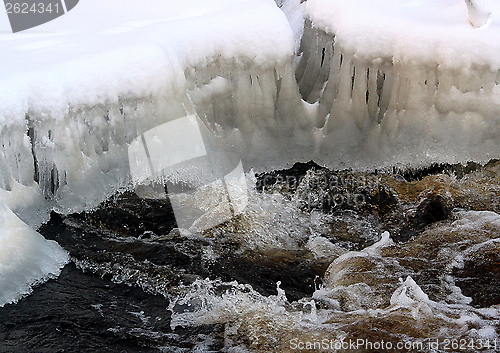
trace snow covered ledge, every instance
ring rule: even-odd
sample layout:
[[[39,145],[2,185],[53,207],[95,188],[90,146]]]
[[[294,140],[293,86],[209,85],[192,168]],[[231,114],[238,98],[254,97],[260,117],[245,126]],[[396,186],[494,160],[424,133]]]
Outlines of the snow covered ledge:
[[[346,155],[358,154],[360,160],[368,156],[381,164],[399,162],[411,164],[419,160],[458,162],[468,160],[484,161],[493,157],[499,157],[500,143],[500,55],[500,21],[495,17],[500,11],[500,2],[486,9],[479,1],[469,2],[469,10],[464,0],[375,0],[371,1],[353,0],[307,0],[306,26],[301,47],[301,59],[297,68],[297,76],[302,96],[306,101],[317,106],[316,124],[327,136],[322,147],[330,146],[330,150],[344,149]],[[470,22],[477,26],[490,21],[490,25],[475,29]]]
[[[54,241],[49,241],[45,239],[38,233],[19,219],[5,204],[0,196],[0,307],[7,303],[15,302],[20,298],[32,292],[32,286],[59,275],[61,268],[69,262],[69,254],[65,251]]]
[[[126,185],[130,177],[127,154],[127,145],[141,133],[169,121],[196,111],[206,123],[232,141],[246,140],[238,145],[241,150],[256,144],[260,131],[265,131],[274,138],[279,133],[287,138],[297,128],[310,129],[310,125],[288,118],[290,112],[301,115],[302,104],[293,76],[292,62],[294,42],[293,35],[285,16],[272,0],[219,1],[191,0],[185,2],[154,0],[145,5],[138,0],[112,1],[86,0],[66,15],[35,29],[19,33],[8,33],[8,21],[0,22],[2,53],[0,65],[0,138],[4,143],[0,145],[0,188],[11,190],[17,183],[30,186],[36,181],[50,205],[62,212],[72,212],[91,207],[121,186]],[[40,223],[27,216],[22,216],[30,224]],[[106,21],[102,21],[102,14],[112,14]]]

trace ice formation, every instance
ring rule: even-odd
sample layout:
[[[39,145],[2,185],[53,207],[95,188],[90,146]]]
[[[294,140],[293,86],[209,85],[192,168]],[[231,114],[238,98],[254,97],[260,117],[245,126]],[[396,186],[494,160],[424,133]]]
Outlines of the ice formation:
[[[273,0],[231,0],[147,1],[108,1],[86,0],[60,18],[24,32],[11,33],[6,14],[0,11],[0,142],[0,195],[25,224],[37,226],[46,220],[50,209],[66,213],[94,207],[118,188],[129,186],[131,179],[127,152],[129,144],[142,133],[175,119],[195,113],[242,158],[244,168],[264,169],[283,166],[298,160],[313,160],[334,167],[372,168],[397,165],[419,165],[437,161],[458,162],[470,160],[485,161],[500,155],[500,74],[500,28],[496,20],[500,5],[483,8],[478,1],[473,8],[480,22],[487,16],[491,24],[478,30],[471,26],[466,3],[461,0],[384,1],[336,0],[281,1],[283,12]]]
[[[473,26],[479,28],[488,25],[491,19],[492,14],[490,8],[484,0],[466,0],[469,16],[470,21]]]
[[[22,296],[29,294],[32,290],[31,286],[44,280],[58,275],[61,267],[67,263],[69,259],[68,254],[55,242],[46,240],[34,230],[19,219],[0,199],[0,241],[1,245],[0,250],[0,306],[12,302],[16,301]]]
[[[340,144],[345,156],[361,151],[359,160],[376,157],[380,162],[415,162],[423,158],[458,162],[471,159],[483,160],[497,154],[499,148],[497,136],[499,97],[499,26],[495,19],[498,13],[498,4],[491,5],[491,25],[482,31],[470,26],[465,1],[375,1],[309,0],[307,4],[306,25],[301,48],[301,59],[296,72],[302,96],[307,102],[317,105],[316,126],[322,127],[328,137],[326,144],[332,142],[331,137],[336,136],[336,142],[331,145],[334,150]],[[484,9],[478,1],[474,11],[480,13]]]

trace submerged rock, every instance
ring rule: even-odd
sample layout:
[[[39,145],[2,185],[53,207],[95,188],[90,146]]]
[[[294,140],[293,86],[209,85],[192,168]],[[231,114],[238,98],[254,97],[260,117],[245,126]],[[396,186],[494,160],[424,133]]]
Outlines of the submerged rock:
[[[465,257],[461,268],[456,268],[453,272],[453,276],[456,277],[455,283],[461,290],[464,295],[472,298],[471,304],[476,307],[487,307],[500,304],[500,241],[494,243],[490,243],[483,247],[472,252]]]

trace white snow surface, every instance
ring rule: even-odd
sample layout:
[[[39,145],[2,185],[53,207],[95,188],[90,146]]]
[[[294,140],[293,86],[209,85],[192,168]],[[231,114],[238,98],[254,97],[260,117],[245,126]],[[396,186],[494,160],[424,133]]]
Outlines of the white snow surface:
[[[6,13],[0,10],[0,124],[22,122],[25,113],[31,110],[43,112],[62,119],[69,105],[106,103],[132,91],[137,98],[149,94],[166,81],[183,84],[183,77],[176,76],[188,66],[201,65],[210,58],[223,57],[244,63],[251,61],[258,66],[273,63],[293,54],[293,35],[285,17],[272,0],[186,0],[182,1],[162,0],[141,1],[137,0],[109,1],[83,0],[67,14],[40,26],[18,33],[11,33]]]
[[[336,35],[343,47],[361,57],[373,59],[377,58],[394,57],[394,61],[413,62],[437,62],[445,67],[468,68],[472,65],[489,66],[492,71],[499,71],[500,65],[500,1],[471,1],[477,4],[477,9],[471,12],[482,20],[486,12],[491,11],[491,24],[486,28],[477,29],[471,26],[466,0],[307,0],[307,12],[314,25]]]

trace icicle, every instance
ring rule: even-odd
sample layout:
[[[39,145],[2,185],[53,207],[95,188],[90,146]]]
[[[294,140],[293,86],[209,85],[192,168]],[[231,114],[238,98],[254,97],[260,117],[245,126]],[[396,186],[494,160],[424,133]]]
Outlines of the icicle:
[[[377,81],[379,73],[378,67],[374,65],[373,67],[367,68],[367,84],[368,88],[367,92],[368,96],[368,111],[369,115],[372,120],[376,121],[379,109],[378,105],[379,99],[378,89],[377,85],[378,83]]]
[[[321,33],[315,31],[316,35],[314,38],[314,45],[308,58],[306,67],[303,75],[299,82],[298,82],[301,95],[306,102],[308,98],[312,92],[318,78],[320,72],[322,61],[322,57],[324,54],[320,39]]]
[[[361,128],[369,122],[368,118],[367,92],[368,88],[367,79],[367,75],[368,69],[365,65],[358,61],[355,61],[354,66],[354,74],[353,81],[354,79],[351,102],[352,100],[352,106],[351,111],[358,127]]]
[[[429,106],[434,106],[435,96],[437,89],[438,85],[437,74],[437,65],[435,66],[427,67],[425,73],[425,77],[426,79],[424,80],[426,100],[428,102]]]
[[[251,118],[252,102],[251,92],[252,90],[251,78],[249,74],[244,72],[240,72],[236,77],[236,91],[234,95],[235,99],[237,126],[241,131],[245,133],[251,133],[254,129],[254,123]]]
[[[396,111],[400,112],[401,111],[405,111],[407,104],[408,89],[409,81],[406,70],[401,70],[399,76],[399,88],[396,95],[394,96],[396,97],[395,102]]]
[[[321,62],[318,76],[314,85],[310,93],[307,97],[306,101],[312,103],[317,102],[322,94],[325,86],[325,84],[328,79],[330,68],[330,63],[332,59],[333,53],[333,46],[331,36],[321,33],[320,41],[321,55]]]
[[[259,88],[259,101],[256,101],[256,104],[261,106],[260,110],[261,118],[262,123],[266,130],[273,135],[278,135],[278,127],[275,118],[274,106],[277,95],[277,90],[274,76],[271,71],[266,71],[262,73],[255,77],[255,81]]]
[[[5,151],[6,150],[2,149],[0,151],[0,188],[2,188],[10,192],[11,188],[10,182],[12,178],[11,175],[11,171],[8,164]]]
[[[404,108],[405,110],[414,111],[418,111],[418,109],[424,107],[428,107],[432,105],[432,101],[426,100],[426,90],[425,86],[426,74],[425,76],[426,71],[415,65],[411,65],[409,69],[406,71],[408,76],[407,77],[406,92]]]
[[[453,80],[454,82],[453,74],[452,70],[445,68],[444,69],[438,66],[437,75],[438,84],[436,92],[436,99],[435,106],[439,113],[444,113],[449,112],[451,107],[450,102],[448,98],[450,92],[453,86]]]
[[[278,97],[276,103],[276,113],[279,129],[283,136],[291,136],[298,125],[301,129],[308,130],[312,126],[312,122],[308,120],[302,105],[299,92],[293,73],[291,65],[287,64],[284,68],[283,72],[280,78],[278,86]],[[295,117],[302,117],[300,118],[293,118]]]
[[[315,31],[310,20],[306,19],[304,26],[304,33],[302,37],[299,51],[301,56],[300,60],[295,71],[296,78],[297,82],[300,82],[303,76],[307,66],[308,61],[313,49],[313,43],[315,39],[316,35]]]
[[[336,106],[341,109],[345,111],[350,104],[353,81],[353,73],[352,58],[352,54],[344,52],[340,69],[339,82],[339,86],[338,93],[336,101]]]
[[[394,68],[392,64],[388,67],[384,68],[384,71],[380,70],[378,76],[377,81],[377,85],[379,92],[380,90],[379,97],[380,95],[379,102],[380,100],[379,106],[380,110],[379,111],[379,116],[378,121],[380,123],[388,110],[391,98],[391,94],[393,89],[394,83]]]
[[[492,14],[491,9],[489,8],[484,0],[465,0],[468,9],[469,17],[470,22],[473,27],[479,28],[487,25],[491,22],[491,18]]]
[[[330,67],[328,80],[327,84],[319,101],[319,119],[316,127],[321,127],[324,125],[326,116],[330,113],[332,109],[333,103],[337,97],[341,65],[341,61],[342,55],[339,45],[334,42],[333,47],[333,55]]]

